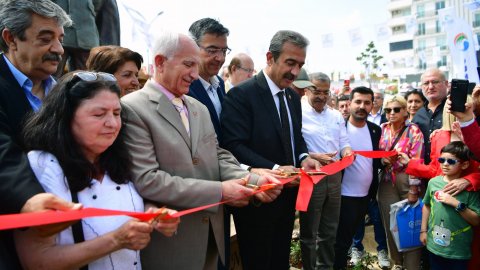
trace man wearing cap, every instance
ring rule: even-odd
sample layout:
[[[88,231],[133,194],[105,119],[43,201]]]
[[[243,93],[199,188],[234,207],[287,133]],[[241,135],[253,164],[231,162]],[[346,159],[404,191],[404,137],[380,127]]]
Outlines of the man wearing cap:
[[[326,177],[320,182],[314,186],[307,212],[300,212],[300,237],[303,265],[304,269],[329,269],[333,267],[335,257],[334,246],[340,213],[341,197],[341,180],[342,172],[337,173]],[[326,74],[319,72],[309,75],[315,88],[307,87],[305,93],[307,98],[301,100],[302,110],[302,131],[310,156],[327,165],[345,156],[352,154],[344,120],[340,112],[327,106],[330,93],[330,79]]]
[[[250,56],[244,53],[239,53],[233,57],[228,67],[229,78],[225,83],[225,89],[227,92],[232,88],[242,82],[252,77],[254,72],[254,65],[253,61]]]
[[[307,73],[305,69],[302,68],[297,78],[292,84],[292,89],[294,89],[302,98],[305,94],[305,90],[308,88],[310,88],[314,89],[315,87],[315,85],[311,82],[310,81]]]

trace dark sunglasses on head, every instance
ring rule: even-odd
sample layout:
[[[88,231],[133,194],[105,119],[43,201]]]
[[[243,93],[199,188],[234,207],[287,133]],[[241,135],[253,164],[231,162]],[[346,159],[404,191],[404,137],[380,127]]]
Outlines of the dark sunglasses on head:
[[[398,113],[400,112],[402,108],[400,107],[395,107],[393,108],[386,108],[383,110],[387,113],[385,114],[390,114],[392,111],[392,109],[394,113]]]
[[[446,161],[448,165],[452,165],[452,166],[458,163],[459,161],[459,160],[447,158],[440,157],[437,159],[440,164],[444,164]]]

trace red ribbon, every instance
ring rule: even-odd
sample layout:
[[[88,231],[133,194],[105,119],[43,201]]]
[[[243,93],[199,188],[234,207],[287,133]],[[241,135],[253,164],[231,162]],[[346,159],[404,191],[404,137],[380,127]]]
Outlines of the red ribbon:
[[[82,208],[84,209],[65,211],[49,211],[32,213],[16,214],[0,215],[0,230],[45,225],[49,224],[73,221],[91,217],[125,215],[144,221],[148,221],[158,216],[158,213],[147,213],[123,211],[95,208]],[[327,175],[309,175],[304,171],[300,169],[300,184],[297,199],[296,209],[300,211],[306,211],[310,200],[313,189],[313,185],[322,180]],[[328,175],[332,175],[342,170],[350,165],[354,160],[354,156],[350,155],[341,160],[322,167],[320,170]],[[232,199],[181,211],[171,215],[161,216],[164,219],[179,217],[233,201]],[[388,157],[398,154],[394,151],[356,151],[353,153],[372,158]],[[254,194],[265,191],[275,186],[269,185],[265,185],[254,191]],[[278,180],[284,185],[298,178],[297,177],[283,178]]]

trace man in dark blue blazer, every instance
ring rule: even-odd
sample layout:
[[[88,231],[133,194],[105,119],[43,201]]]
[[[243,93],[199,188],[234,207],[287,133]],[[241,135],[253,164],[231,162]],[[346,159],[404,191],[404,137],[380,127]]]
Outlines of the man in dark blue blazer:
[[[242,163],[247,164],[253,167],[291,171],[298,167],[303,167],[307,170],[321,167],[319,163],[308,156],[308,151],[301,132],[302,121],[300,99],[299,95],[289,88],[292,83],[298,75],[305,61],[308,40],[299,33],[291,31],[278,31],[272,39],[267,57],[267,67],[257,75],[233,88],[224,99],[221,121],[222,133],[222,146],[231,152]],[[291,239],[295,214],[295,204],[298,187],[285,187],[275,201],[271,203],[260,205],[253,203],[244,208],[232,209],[239,245],[243,268],[247,269],[278,270],[289,269],[289,256]]]
[[[196,42],[200,49],[199,79],[194,81],[190,86],[189,95],[200,101],[207,107],[219,141],[221,141],[220,116],[222,108],[223,97],[225,96],[225,87],[223,79],[217,75],[224,64],[226,55],[230,52],[227,43],[227,38],[230,31],[217,21],[210,18],[204,18],[194,22],[190,27],[189,31],[191,35]]]
[[[56,70],[64,50],[61,44],[64,35],[63,26],[71,25],[71,20],[61,8],[50,1],[12,0],[1,2],[0,7],[0,51],[5,52],[0,55],[0,214],[39,211],[47,209],[58,209],[65,210],[73,205],[62,200],[50,194],[46,194],[30,168],[27,157],[22,146],[21,131],[23,122],[28,114],[39,108],[42,99],[53,86],[54,81],[51,76]],[[0,231],[0,269],[21,269],[15,250],[13,242],[12,231]]]

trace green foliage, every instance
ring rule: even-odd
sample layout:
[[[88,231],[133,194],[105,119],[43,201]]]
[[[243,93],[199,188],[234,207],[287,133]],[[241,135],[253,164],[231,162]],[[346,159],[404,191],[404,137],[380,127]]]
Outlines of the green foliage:
[[[364,257],[355,265],[348,267],[348,269],[355,270],[361,270],[374,269],[374,265],[377,260],[377,257],[372,255],[368,253],[366,253]]]
[[[302,269],[301,249],[300,245],[300,241],[297,237],[297,239],[292,239],[290,250],[290,265],[296,268]]]
[[[360,56],[359,56],[355,59],[360,62],[365,68],[368,76],[370,79],[372,73],[379,67],[379,61],[384,58],[384,57],[378,54],[378,50],[377,50],[373,41],[371,41],[367,46],[367,47],[364,52],[361,52]]]

